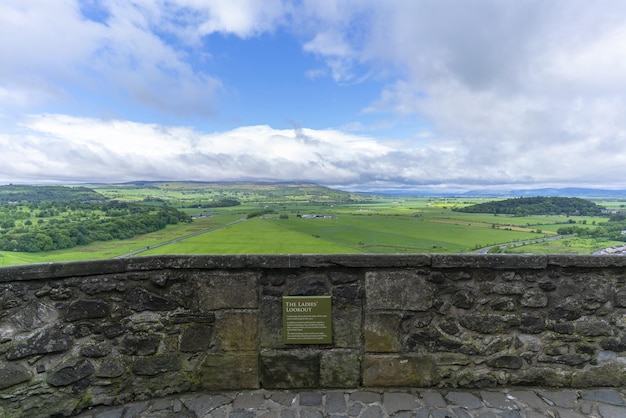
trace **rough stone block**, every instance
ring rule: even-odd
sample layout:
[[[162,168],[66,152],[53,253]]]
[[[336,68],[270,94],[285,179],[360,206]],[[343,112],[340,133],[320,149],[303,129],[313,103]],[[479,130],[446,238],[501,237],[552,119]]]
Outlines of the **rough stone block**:
[[[612,332],[613,330],[611,325],[608,321],[600,319],[590,318],[584,317],[574,322],[576,332],[581,335],[586,336],[613,336]]]
[[[306,352],[291,352],[285,353],[279,352],[267,353],[261,353],[260,362],[261,383],[264,388],[272,389],[283,388],[315,388],[319,386],[320,382],[320,354],[315,352]]]
[[[0,390],[8,388],[15,385],[29,381],[32,377],[29,371],[23,366],[19,364],[8,364],[0,366]]]
[[[212,353],[207,355],[205,359],[199,368],[199,374],[200,386],[204,389],[212,390],[235,389],[255,389],[259,387],[259,374],[258,355],[255,353],[232,353],[224,354]]]
[[[148,290],[141,288],[135,288],[126,296],[126,301],[130,308],[137,312],[146,311],[168,311],[173,310],[177,307],[176,303],[165,298],[157,294],[149,292]]]
[[[228,351],[255,351],[258,347],[258,314],[251,312],[225,312],[217,323],[217,329],[218,345],[221,350]]]
[[[111,353],[112,349],[111,345],[107,343],[101,342],[97,343],[86,344],[81,347],[80,354],[85,357],[96,358],[102,357],[106,356]]]
[[[541,315],[526,314],[522,314],[521,318],[521,322],[519,327],[522,332],[530,334],[537,334],[545,330],[545,318]]]
[[[607,361],[607,362],[597,366],[587,366],[579,370],[574,371],[572,375],[571,384],[574,387],[582,388],[593,387],[620,387],[626,385],[626,366],[620,361]]]
[[[322,387],[337,388],[354,388],[359,386],[361,370],[358,352],[328,351],[322,353],[320,365],[320,383]]]
[[[362,309],[358,306],[347,307],[342,309],[333,305],[332,317],[333,325],[333,342],[335,347],[346,348],[356,348],[360,346],[362,337]]]
[[[487,361],[487,365],[491,367],[509,369],[519,369],[523,367],[524,363],[523,359],[521,357],[512,355],[504,355],[497,357],[493,358]]]
[[[133,364],[132,371],[135,375],[144,376],[152,376],[164,373],[176,371],[181,369],[179,357],[175,355],[158,355],[160,356],[155,356],[137,359]]]
[[[96,377],[107,378],[113,378],[122,376],[126,370],[125,366],[121,360],[113,358],[107,358],[102,360],[100,367],[96,373]]]
[[[535,308],[541,308],[547,306],[548,302],[548,298],[546,294],[541,290],[535,289],[531,289],[523,293],[521,300],[521,304],[526,307]]]
[[[328,277],[322,270],[306,270],[296,274],[290,274],[286,276],[270,276],[271,283],[278,284],[277,280],[285,279],[281,287],[282,295],[297,296],[316,296],[331,295],[331,289],[330,280]]]
[[[8,351],[6,356],[8,360],[13,360],[37,354],[44,354],[67,351],[73,344],[73,340],[57,329],[48,329],[29,338],[24,342],[19,344]]]
[[[626,308],[626,289],[620,289],[615,295],[615,306],[621,308]]]
[[[379,387],[410,386],[427,387],[435,385],[441,380],[433,357],[422,355],[365,355],[364,361],[363,384],[367,387]]]
[[[183,352],[199,352],[208,350],[212,343],[213,327],[211,324],[190,324],[183,329],[180,341],[180,350]]]
[[[615,338],[607,338],[601,342],[601,346],[603,349],[618,352],[622,352],[626,351],[626,335],[619,339]]]
[[[282,340],[282,305],[280,299],[268,298],[263,298],[261,302],[260,311],[260,321],[259,325],[260,339],[260,344],[261,348],[280,348],[284,347]]]
[[[529,367],[511,371],[509,379],[509,383],[513,385],[530,386],[557,387],[565,387],[569,385],[571,378],[571,374],[567,370],[556,367]]]
[[[87,360],[82,359],[77,361],[71,361],[60,366],[53,372],[49,375],[46,381],[52,386],[66,386],[76,382],[94,373],[95,371],[93,364]]]
[[[158,335],[129,335],[124,338],[120,347],[121,354],[144,356],[155,354],[157,352],[161,339]]]
[[[453,294],[450,301],[452,305],[458,308],[465,309],[470,309],[473,304],[475,299],[475,295],[473,291],[467,290],[461,290]]]
[[[197,281],[197,292],[198,304],[201,310],[235,309],[256,308],[258,291],[257,285],[258,279],[258,274],[250,272],[214,272],[209,275]]]
[[[468,314],[460,317],[459,321],[462,326],[468,329],[484,334],[495,334],[504,332],[507,329],[520,324],[520,319],[513,315],[480,314]]]
[[[428,280],[426,275],[420,275],[414,270],[403,270],[401,271],[378,272],[372,271],[366,273],[365,283],[366,297],[366,306],[368,310],[379,309],[418,311],[426,311],[433,306],[434,296],[434,289],[432,284]]]
[[[400,348],[400,324],[402,319],[399,314],[391,313],[377,313],[373,314],[367,314],[365,318],[364,331],[365,352],[398,352]]]

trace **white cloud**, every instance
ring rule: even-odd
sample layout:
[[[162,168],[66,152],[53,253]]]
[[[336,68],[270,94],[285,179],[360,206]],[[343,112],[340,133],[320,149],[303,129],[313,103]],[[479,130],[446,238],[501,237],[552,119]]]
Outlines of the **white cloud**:
[[[383,143],[369,137],[349,134],[340,131],[303,129],[279,130],[266,126],[247,126],[228,131],[208,134],[186,127],[164,126],[115,120],[86,119],[60,115],[32,116],[24,125],[22,133],[0,136],[4,164],[0,168],[0,182],[39,182],[51,179],[68,182],[111,182],[141,179],[152,180],[236,180],[307,181],[337,185],[364,184],[392,185],[403,184],[452,184],[470,187],[474,185],[536,183],[618,184],[622,177],[616,178],[626,164],[626,154],[606,151],[603,137],[586,137],[569,145],[550,141],[542,145],[541,152],[521,147],[518,143],[499,140],[496,134],[475,146],[458,138],[447,140],[428,138],[419,146],[403,141]],[[626,135],[623,131],[619,137],[613,139],[621,146],[626,146]]]
[[[0,179],[7,181],[53,178],[77,181],[115,181],[140,179],[217,180],[242,179],[291,180],[295,179],[324,182],[331,180],[345,181],[358,179],[361,174],[351,167],[358,162],[378,158],[390,150],[370,138],[354,136],[337,131],[289,130],[276,130],[266,126],[243,127],[223,133],[207,134],[183,127],[169,127],[120,121],[107,121],[79,118],[62,115],[35,116],[25,123],[26,135],[5,135],[0,137],[0,147],[7,162],[0,169]]]

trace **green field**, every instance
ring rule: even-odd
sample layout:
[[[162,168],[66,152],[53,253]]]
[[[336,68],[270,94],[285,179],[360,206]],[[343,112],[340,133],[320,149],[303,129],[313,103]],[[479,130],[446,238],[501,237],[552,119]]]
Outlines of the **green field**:
[[[586,230],[606,221],[606,217],[529,216],[523,217],[455,212],[452,208],[485,201],[485,198],[406,198],[374,196],[340,192],[312,185],[269,185],[231,184],[163,183],[163,184],[99,186],[92,187],[107,198],[149,205],[171,205],[194,217],[193,222],[168,225],[165,229],[123,240],[97,242],[63,250],[28,253],[5,251],[0,255],[0,266],[35,263],[111,258],[129,255],[188,254],[287,254],[310,253],[470,253],[494,246],[509,244],[502,253],[587,253],[619,244],[619,242],[577,237],[531,244],[523,242],[556,236],[559,227],[573,224]],[[204,203],[220,199],[237,199],[242,204],[230,207],[201,207]],[[624,201],[610,201],[613,206],[620,207]],[[251,213],[262,214],[246,220]]]

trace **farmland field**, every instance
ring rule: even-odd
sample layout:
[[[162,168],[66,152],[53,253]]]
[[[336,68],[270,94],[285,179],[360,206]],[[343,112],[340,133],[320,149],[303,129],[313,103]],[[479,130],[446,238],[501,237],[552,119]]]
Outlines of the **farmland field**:
[[[121,240],[100,241],[61,250],[33,252],[0,251],[0,266],[35,263],[110,258],[132,255],[185,254],[245,254],[350,253],[469,253],[509,244],[499,252],[514,253],[590,253],[596,250],[616,245],[621,242],[577,237],[542,241],[557,236],[557,230],[565,225],[575,225],[581,230],[593,230],[608,217],[551,215],[517,216],[456,212],[453,208],[489,201],[487,198],[418,198],[363,195],[333,190],[313,185],[275,185],[180,183],[96,185],[91,187],[106,198],[143,205],[170,205],[193,217],[193,222],[167,225],[164,229]],[[237,205],[216,208],[213,203],[233,200]],[[606,201],[606,207],[623,208],[623,201]],[[29,213],[25,205],[22,213]]]

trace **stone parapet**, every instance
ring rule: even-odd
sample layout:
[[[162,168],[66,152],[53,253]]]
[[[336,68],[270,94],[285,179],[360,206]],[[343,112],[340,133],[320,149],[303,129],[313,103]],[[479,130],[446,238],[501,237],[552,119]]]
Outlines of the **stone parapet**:
[[[0,267],[0,417],[70,415],[95,405],[113,405],[185,392],[254,389],[406,387],[459,388],[492,388],[502,386],[589,387],[626,385],[626,256],[499,255],[318,255],[166,256]],[[282,296],[330,296],[332,301],[332,344],[285,344],[282,338]]]

